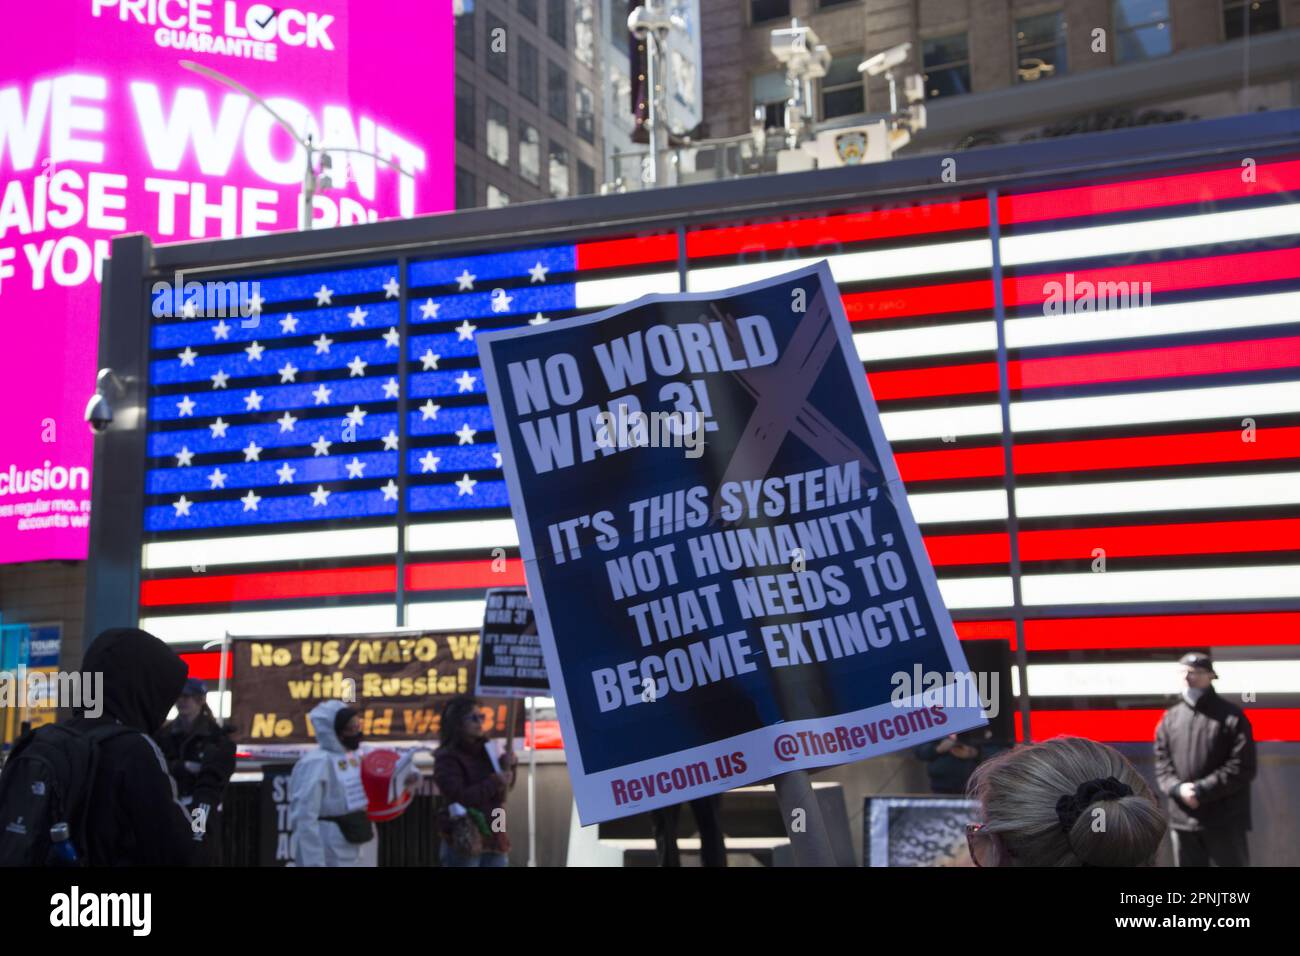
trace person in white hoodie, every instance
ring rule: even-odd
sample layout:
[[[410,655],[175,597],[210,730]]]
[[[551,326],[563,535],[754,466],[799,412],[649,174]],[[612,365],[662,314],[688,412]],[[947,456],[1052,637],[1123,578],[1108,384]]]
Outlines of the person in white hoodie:
[[[318,705],[309,713],[318,746],[299,759],[290,778],[290,821],[295,864],[299,866],[343,867],[373,865],[377,843],[373,826],[366,814],[367,800],[361,777],[361,761],[357,751],[362,739],[361,722],[357,711],[335,699]]]

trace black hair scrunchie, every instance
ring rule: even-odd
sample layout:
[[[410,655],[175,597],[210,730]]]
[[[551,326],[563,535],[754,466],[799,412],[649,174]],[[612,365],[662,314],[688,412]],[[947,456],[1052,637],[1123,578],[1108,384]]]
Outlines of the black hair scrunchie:
[[[1074,795],[1063,795],[1057,800],[1056,811],[1062,830],[1068,835],[1077,821],[1090,805],[1100,800],[1106,801],[1119,799],[1133,794],[1132,788],[1112,776],[1104,779],[1095,779],[1080,785]]]

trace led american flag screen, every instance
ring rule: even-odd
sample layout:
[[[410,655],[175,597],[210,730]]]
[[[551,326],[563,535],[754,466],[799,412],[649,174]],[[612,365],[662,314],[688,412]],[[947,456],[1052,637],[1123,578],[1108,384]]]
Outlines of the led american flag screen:
[[[960,637],[1024,642],[1032,737],[1072,733],[1113,741],[1147,741],[1179,678],[1173,660],[1185,649],[1213,649],[1221,693],[1242,694],[1258,740],[1300,740],[1300,158],[1281,157],[1251,165],[1146,170],[1142,174],[737,218],[723,210],[612,237],[449,252],[231,277],[258,282],[260,313],[248,319],[162,318],[153,323],[140,625],[174,642],[250,633],[340,632],[397,626],[478,627],[486,588],[524,582],[474,341],[482,331],[561,319],[629,302],[644,293],[720,290],[829,259],[874,397]]]

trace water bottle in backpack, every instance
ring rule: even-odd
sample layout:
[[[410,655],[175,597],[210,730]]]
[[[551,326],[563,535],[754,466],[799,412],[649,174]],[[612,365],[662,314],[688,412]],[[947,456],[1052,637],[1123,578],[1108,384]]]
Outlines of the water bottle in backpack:
[[[84,823],[98,763],[98,750],[104,741],[121,734],[135,732],[119,723],[76,729],[65,724],[53,724],[32,730],[18,742],[0,774],[0,866],[80,866],[86,861]]]
[[[70,825],[65,822],[59,822],[50,828],[51,847],[49,857],[51,866],[62,867],[75,867],[80,865],[80,858],[75,846],[71,839]]]

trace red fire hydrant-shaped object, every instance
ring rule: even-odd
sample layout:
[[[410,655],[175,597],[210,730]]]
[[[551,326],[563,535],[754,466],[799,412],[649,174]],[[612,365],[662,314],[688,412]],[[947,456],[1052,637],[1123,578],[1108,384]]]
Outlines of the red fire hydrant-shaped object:
[[[410,764],[402,771],[405,780],[394,779],[401,756],[393,750],[380,749],[372,751],[363,758],[361,767],[362,783],[368,799],[367,815],[372,821],[381,822],[390,821],[400,816],[412,802],[415,793],[414,786],[418,781],[418,775]]]

